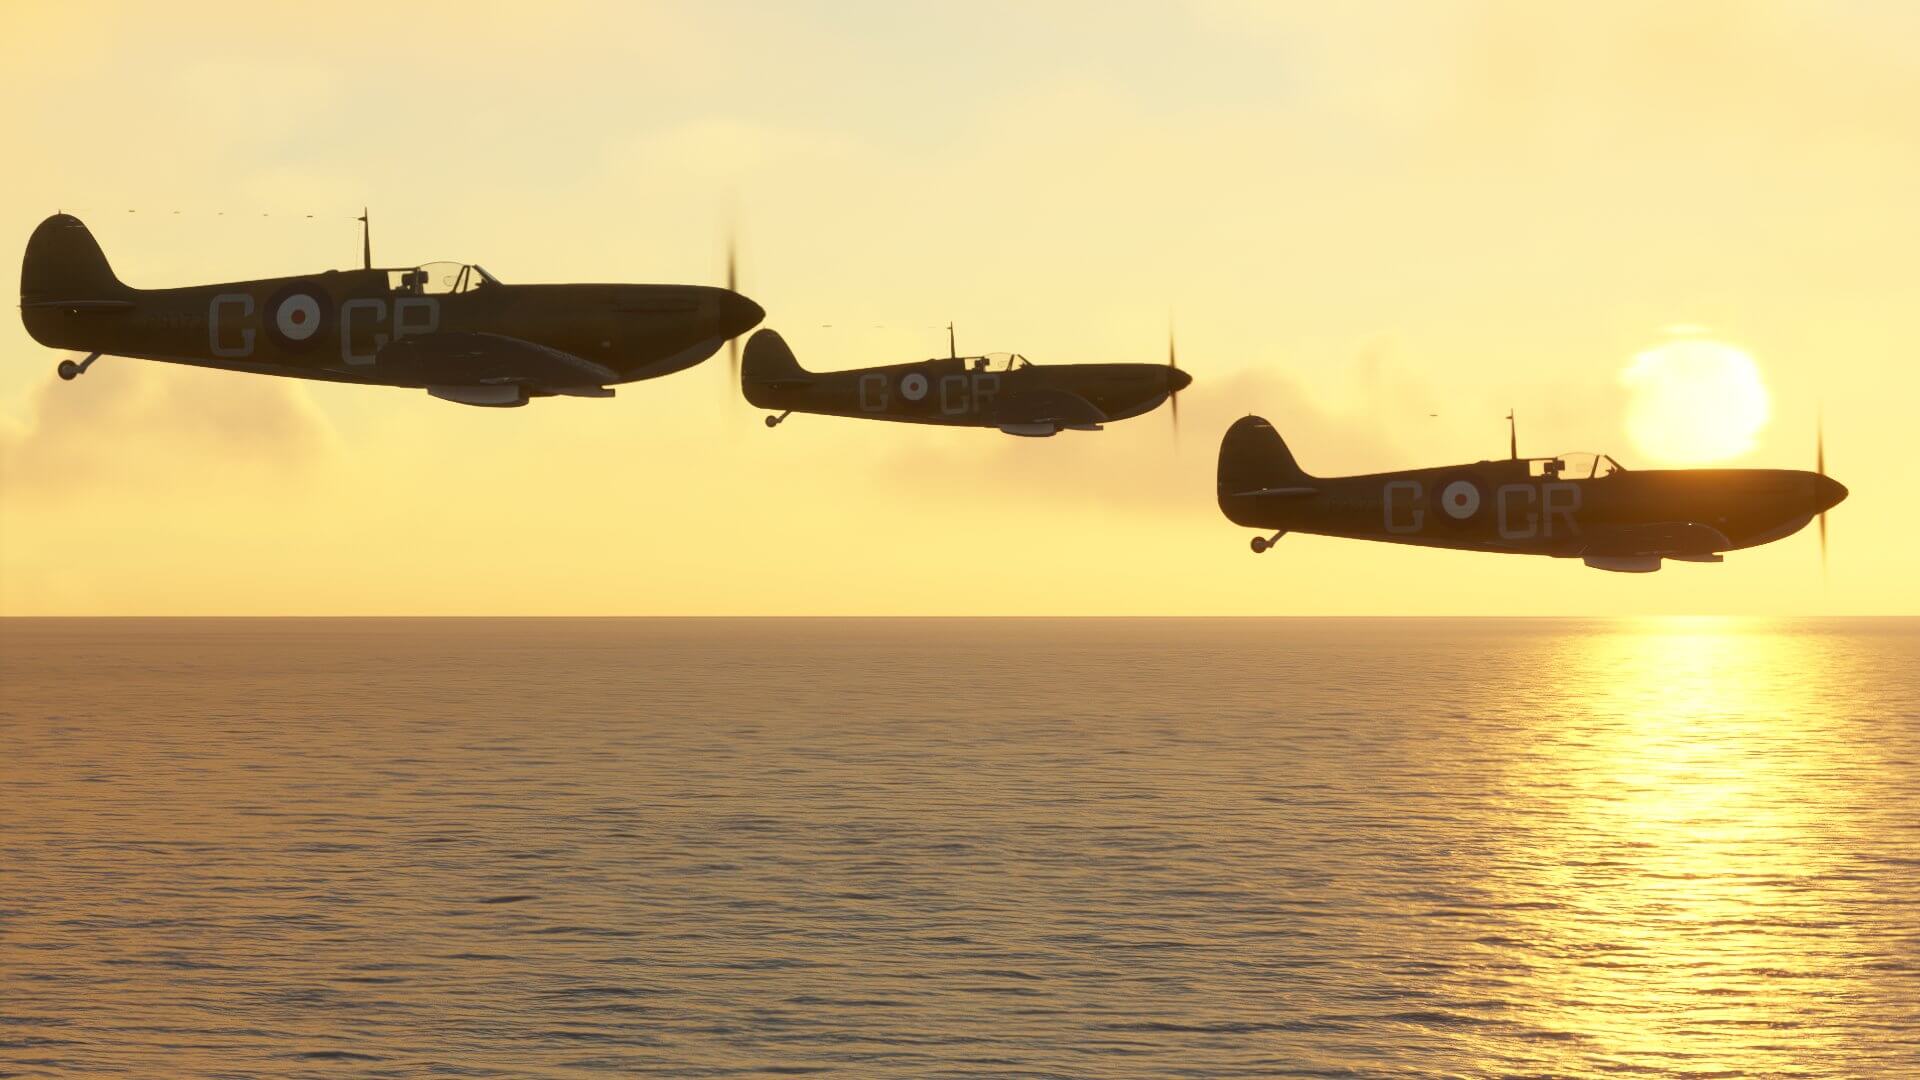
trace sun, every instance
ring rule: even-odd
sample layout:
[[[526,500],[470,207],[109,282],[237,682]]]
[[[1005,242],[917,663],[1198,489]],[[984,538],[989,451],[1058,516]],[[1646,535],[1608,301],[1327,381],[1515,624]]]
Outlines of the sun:
[[[1770,397],[1755,361],[1748,353],[1732,345],[1700,336],[1690,328],[1681,328],[1676,337],[1639,353],[1620,377],[1631,393],[1626,419],[1627,433],[1639,453],[1661,464],[1692,465],[1728,460],[1751,451],[1771,415]]]

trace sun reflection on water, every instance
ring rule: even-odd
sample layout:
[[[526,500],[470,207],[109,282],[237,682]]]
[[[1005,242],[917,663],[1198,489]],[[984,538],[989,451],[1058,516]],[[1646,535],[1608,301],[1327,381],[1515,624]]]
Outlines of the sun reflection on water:
[[[1684,1070],[1791,1071],[1811,1053],[1845,1054],[1833,1037],[1852,1007],[1843,992],[1849,969],[1866,952],[1845,918],[1850,882],[1836,838],[1855,818],[1858,784],[1833,782],[1833,755],[1851,753],[1849,734],[1822,703],[1825,659],[1821,638],[1737,619],[1667,619],[1617,624],[1583,637],[1557,637],[1546,661],[1555,672],[1560,707],[1541,710],[1507,787],[1521,821],[1504,865],[1523,939],[1542,943],[1521,979],[1537,1027],[1578,1043],[1579,1058]],[[1753,1042],[1743,1040],[1738,1058],[1727,1056],[1724,1034],[1778,1028],[1777,1058],[1753,1060]],[[1528,807],[1555,807],[1545,816],[1528,814]]]

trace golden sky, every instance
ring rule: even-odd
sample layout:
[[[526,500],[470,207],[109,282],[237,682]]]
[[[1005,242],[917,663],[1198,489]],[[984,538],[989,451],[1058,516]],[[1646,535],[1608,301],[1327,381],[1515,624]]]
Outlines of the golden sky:
[[[300,383],[107,358],[71,385],[12,317],[0,324],[0,613],[734,614],[1916,613],[1910,413],[1920,396],[1919,6],[1895,2],[959,4],[47,4],[0,0],[0,241],[17,253],[39,219],[64,207],[90,224],[123,281],[151,288],[357,265],[359,206],[372,206],[376,263],[476,260],[505,281],[719,281],[728,222],[739,230],[743,286],[811,368],[895,362],[942,353],[949,318],[965,351],[1018,350],[1040,362],[1161,359],[1170,314],[1190,373],[1178,444],[1163,413],[1049,441],[799,415],[771,433],[728,383],[725,360],[619,390],[616,400],[548,399],[518,410],[465,409],[411,391]],[[1249,411],[1274,419],[1307,470],[1331,475],[1502,456],[1512,406],[1525,453],[1591,448],[1654,467],[1628,436],[1628,367],[1683,324],[1744,349],[1768,384],[1772,418],[1734,465],[1811,468],[1817,410],[1824,410],[1829,468],[1853,493],[1832,515],[1832,572],[1823,580],[1813,534],[1652,575],[1608,575],[1572,563],[1291,536],[1257,559],[1212,503],[1213,454],[1226,423]]]

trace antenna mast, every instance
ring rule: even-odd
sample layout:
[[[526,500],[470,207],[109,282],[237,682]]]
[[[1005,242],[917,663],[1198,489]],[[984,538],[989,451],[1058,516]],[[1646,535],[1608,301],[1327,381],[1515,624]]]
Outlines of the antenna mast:
[[[954,324],[950,321],[947,328],[949,332],[949,341],[950,359],[957,359],[957,350],[955,345]]]
[[[372,269],[370,242],[370,226],[367,208],[363,205],[363,212],[359,219],[363,226],[363,269]]]
[[[1509,422],[1510,432],[1510,458],[1518,461],[1517,444],[1517,430],[1514,411],[1510,408],[1509,412],[1506,418]]]

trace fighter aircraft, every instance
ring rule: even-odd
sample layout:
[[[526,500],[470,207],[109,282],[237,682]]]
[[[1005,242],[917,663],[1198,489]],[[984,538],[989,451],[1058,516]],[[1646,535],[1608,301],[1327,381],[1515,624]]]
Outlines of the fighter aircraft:
[[[104,354],[295,378],[424,389],[435,398],[473,406],[514,407],[547,396],[612,397],[614,384],[658,377],[698,364],[761,321],[763,309],[734,290],[730,256],[727,288],[687,285],[568,284],[504,285],[477,264],[441,263],[382,269],[372,266],[369,233],[363,227],[363,269],[171,289],[136,289],[119,282],[90,231],[76,217],[58,213],[40,224],[28,241],[22,269],[21,308],[26,330],[43,345],[89,353],[83,361],[61,361],[59,377],[74,380]]]
[[[1817,470],[1704,469],[1628,471],[1604,454],[1563,454],[1545,458],[1520,458],[1510,413],[1510,458],[1464,465],[1338,478],[1315,477],[1302,470],[1271,423],[1252,415],[1237,421],[1222,438],[1217,477],[1219,506],[1234,524],[1276,532],[1252,539],[1252,551],[1262,553],[1289,532],[1459,549],[1579,558],[1589,567],[1618,572],[1651,572],[1661,568],[1663,559],[1718,564],[1726,551],[1757,546],[1792,535],[1818,516],[1823,559],[1826,540],[1825,512],[1847,496],[1847,488],[1825,476],[1823,443],[1817,451]]]
[[[747,342],[742,370],[742,391],[753,406],[781,412],[764,420],[773,429],[794,412],[928,424],[997,428],[1010,435],[1046,438],[1064,430],[1097,431],[1107,422],[1138,416],[1171,401],[1174,424],[1178,424],[1177,393],[1192,381],[1178,366],[1170,338],[1168,364],[1129,363],[1037,365],[1014,353],[962,357],[957,354],[949,325],[949,356],[904,364],[829,372],[805,371],[783,339],[771,329],[760,330]]]

